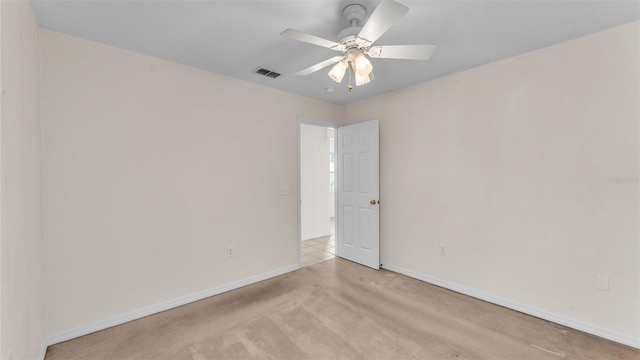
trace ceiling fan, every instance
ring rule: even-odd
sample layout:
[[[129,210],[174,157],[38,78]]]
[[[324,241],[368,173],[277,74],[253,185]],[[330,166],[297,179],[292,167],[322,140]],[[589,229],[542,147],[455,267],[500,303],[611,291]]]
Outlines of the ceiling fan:
[[[373,46],[374,42],[380,37],[398,20],[408,12],[409,8],[395,1],[383,1],[374,10],[366,23],[362,26],[358,26],[366,16],[366,8],[359,4],[350,4],[343,9],[342,15],[352,25],[342,31],[337,35],[338,42],[329,40],[293,29],[288,29],[282,32],[281,36],[331,49],[343,53],[295,73],[298,76],[305,76],[334,64],[338,63],[328,72],[329,77],[335,81],[341,83],[347,70],[353,71],[356,86],[368,84],[374,77],[372,72],[373,66],[367,57],[376,58],[395,59],[428,60],[436,49],[436,45],[403,45]],[[350,82],[348,88],[350,92],[352,88]]]

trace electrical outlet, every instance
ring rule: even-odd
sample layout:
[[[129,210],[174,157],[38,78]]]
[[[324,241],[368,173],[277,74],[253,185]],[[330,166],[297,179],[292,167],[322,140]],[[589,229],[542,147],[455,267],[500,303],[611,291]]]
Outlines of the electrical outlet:
[[[440,244],[440,255],[445,256],[446,256],[446,245],[444,244]]]
[[[289,190],[288,186],[282,186],[280,191],[280,195],[283,196],[288,196],[289,194]]]
[[[233,247],[229,246],[228,248],[227,246],[227,257],[233,257]]]

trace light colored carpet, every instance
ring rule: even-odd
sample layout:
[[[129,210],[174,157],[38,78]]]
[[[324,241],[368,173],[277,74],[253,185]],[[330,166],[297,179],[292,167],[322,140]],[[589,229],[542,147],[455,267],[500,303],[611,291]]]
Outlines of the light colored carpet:
[[[45,359],[244,359],[249,358],[272,359],[543,359],[640,359],[640,351],[517,312],[462,295],[385,270],[375,271],[336,257],[289,274],[49,347]]]

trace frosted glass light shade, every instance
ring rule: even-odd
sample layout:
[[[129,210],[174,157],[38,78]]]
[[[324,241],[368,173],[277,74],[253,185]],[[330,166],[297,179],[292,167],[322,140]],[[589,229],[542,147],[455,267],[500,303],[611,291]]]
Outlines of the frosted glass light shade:
[[[357,72],[355,75],[355,82],[356,86],[359,86],[368,84],[371,80],[369,76],[367,75],[359,75]]]
[[[341,60],[343,61],[338,62],[329,72],[328,74],[330,78],[338,83],[340,83],[342,80],[345,74],[348,64],[346,60]]]
[[[355,70],[354,70],[357,75],[363,76],[367,76],[371,73],[372,69],[372,65],[371,63],[363,53],[359,53],[354,59],[355,65]]]

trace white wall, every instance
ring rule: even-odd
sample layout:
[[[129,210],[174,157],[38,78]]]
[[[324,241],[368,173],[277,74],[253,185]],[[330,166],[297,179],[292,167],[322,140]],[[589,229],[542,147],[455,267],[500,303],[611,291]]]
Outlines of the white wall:
[[[56,333],[263,273],[297,264],[297,142],[297,116],[340,123],[343,117],[343,107],[322,102],[42,29],[42,105],[43,109],[45,257],[48,322],[47,333]],[[279,196],[282,185],[290,186],[290,196]],[[226,258],[226,246],[234,246],[235,257]]]
[[[639,150],[639,22],[619,27],[436,80],[346,107],[345,120],[351,123],[377,118],[381,125],[381,258],[384,263],[587,324],[629,342],[640,344]],[[610,276],[610,291],[595,290],[596,273]],[[446,244],[446,256],[440,255],[440,244]]]
[[[16,2],[2,1],[0,5],[1,11],[1,88],[2,92],[1,109],[1,197],[0,283],[2,287],[0,298],[1,320],[0,329],[1,359],[33,359],[39,356],[44,340],[45,323],[43,285],[43,255],[40,124],[39,89],[39,32],[30,3],[25,1]]]
[[[329,206],[329,141],[327,128],[308,124],[300,124],[300,145],[301,221],[301,240],[307,240],[330,235],[329,226],[330,211]]]

